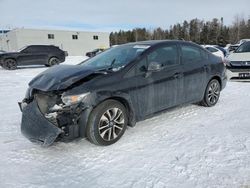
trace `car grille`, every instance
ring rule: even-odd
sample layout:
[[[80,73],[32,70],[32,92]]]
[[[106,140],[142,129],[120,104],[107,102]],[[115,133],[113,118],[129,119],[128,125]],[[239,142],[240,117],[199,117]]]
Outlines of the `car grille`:
[[[235,68],[228,67],[226,68],[232,72],[250,72],[250,68],[248,67],[239,67],[237,68],[233,67]]]
[[[230,64],[235,67],[250,67],[250,61],[231,61]]]

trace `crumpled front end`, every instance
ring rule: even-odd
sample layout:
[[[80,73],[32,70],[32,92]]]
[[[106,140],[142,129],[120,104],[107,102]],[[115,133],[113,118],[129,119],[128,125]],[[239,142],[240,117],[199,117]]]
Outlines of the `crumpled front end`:
[[[65,106],[62,102],[60,94],[49,92],[51,93],[47,93],[38,91],[29,99],[25,98],[22,103],[18,103],[22,112],[21,130],[22,134],[30,140],[30,141],[39,143],[45,146],[49,146],[58,140],[68,141],[73,139],[79,137],[79,124],[78,124],[83,108],[80,104],[73,106]]]
[[[57,139],[59,135],[63,133],[62,129],[59,128],[46,119],[39,109],[38,105],[37,107],[37,103],[35,100],[25,106],[22,110],[23,110],[21,126],[21,131],[23,135],[33,142],[37,142],[45,146],[48,146],[52,144]]]

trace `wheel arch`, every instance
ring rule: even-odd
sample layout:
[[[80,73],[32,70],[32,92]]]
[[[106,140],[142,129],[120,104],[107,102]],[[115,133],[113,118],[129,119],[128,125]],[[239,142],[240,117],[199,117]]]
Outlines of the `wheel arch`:
[[[220,76],[216,75],[215,75],[213,76],[212,76],[208,82],[208,84],[211,80],[216,79],[219,83],[221,87],[220,89],[222,90],[222,80]]]
[[[107,100],[114,100],[119,102],[126,108],[128,115],[128,125],[132,127],[135,126],[135,122],[136,123],[134,110],[130,101],[124,97],[120,96],[112,96],[108,97],[101,101],[99,101],[97,105],[95,106],[97,106],[101,103]]]
[[[17,64],[17,58],[19,57],[4,57],[3,62],[9,59],[15,60]]]
[[[56,58],[59,59],[57,56],[54,55],[48,56],[48,64],[49,62],[52,58]]]
[[[50,55],[52,56],[48,56],[47,63],[44,64],[50,65],[50,60],[53,58],[55,58],[59,60],[59,65],[61,62],[61,61],[59,57],[55,55]]]

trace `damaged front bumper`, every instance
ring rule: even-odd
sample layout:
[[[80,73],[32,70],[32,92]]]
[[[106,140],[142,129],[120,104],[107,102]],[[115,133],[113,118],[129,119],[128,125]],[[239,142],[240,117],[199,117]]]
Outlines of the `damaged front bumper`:
[[[31,101],[25,98],[22,102],[18,102],[20,109],[22,112],[21,131],[23,135],[29,139],[30,141],[40,143],[41,145],[48,146],[52,144],[56,141],[62,141],[67,142],[79,137],[86,137],[85,130],[87,123],[88,118],[91,111],[93,107],[85,106],[81,103],[70,106],[56,105],[58,104],[53,103],[50,105],[45,105],[51,102],[52,98],[40,97],[36,96]]]
[[[46,119],[39,109],[39,108],[36,101],[34,99],[32,102],[28,104],[24,102],[18,104],[22,112],[21,130],[22,134],[30,140],[30,141],[39,143],[45,146],[49,146],[50,145],[57,139],[59,135],[63,133],[63,130],[57,127]]]

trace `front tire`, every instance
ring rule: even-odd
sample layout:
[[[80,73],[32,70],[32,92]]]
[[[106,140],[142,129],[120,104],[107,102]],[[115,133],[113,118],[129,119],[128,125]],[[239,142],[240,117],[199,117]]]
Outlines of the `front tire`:
[[[127,111],[125,107],[119,102],[115,100],[106,100],[100,104],[91,112],[87,126],[86,131],[89,141],[97,145],[101,145],[105,146],[113,144],[119,140],[121,138],[125,131],[127,126],[128,120]]]
[[[15,59],[8,59],[4,60],[4,61],[2,65],[3,68],[9,70],[13,70],[17,69],[17,63]]]
[[[212,106],[216,105],[216,104],[218,101],[220,96],[221,86],[218,80],[216,79],[212,79],[208,84],[205,92],[203,100],[201,101],[201,105],[208,107],[212,107]]]

